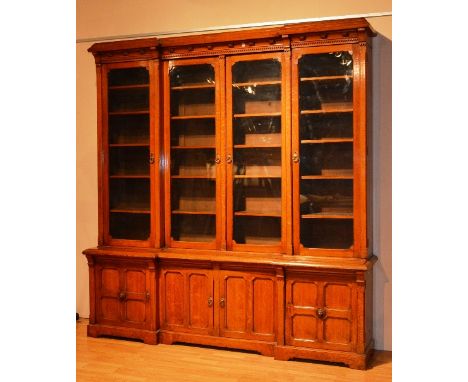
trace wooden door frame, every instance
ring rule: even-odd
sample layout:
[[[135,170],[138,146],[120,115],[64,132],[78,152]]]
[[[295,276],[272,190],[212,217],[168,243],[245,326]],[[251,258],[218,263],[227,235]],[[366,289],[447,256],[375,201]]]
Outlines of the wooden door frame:
[[[279,52],[258,53],[234,56],[228,56],[226,59],[226,78],[225,82],[226,92],[226,106],[225,104],[226,116],[225,121],[226,129],[225,133],[226,139],[226,156],[230,155],[232,159],[231,163],[226,168],[226,229],[227,249],[231,251],[240,251],[278,253],[292,254],[292,247],[287,243],[290,243],[292,226],[287,223],[291,221],[291,202],[290,195],[291,185],[290,180],[291,176],[290,169],[290,106],[291,102],[290,87],[290,52],[279,51]],[[243,244],[236,243],[233,237],[234,221],[234,217],[233,194],[234,190],[233,183],[233,166],[234,160],[233,129],[232,66],[238,62],[268,60],[278,60],[281,64],[281,132],[282,136],[281,159],[282,163],[281,178],[281,237],[278,245],[265,245]]]
[[[292,103],[292,153],[300,155],[300,138],[299,134],[300,122],[299,97],[299,78],[298,61],[305,55],[328,53],[338,51],[351,51],[353,55],[353,174],[353,245],[350,249],[307,248],[300,243],[300,204],[299,200],[300,180],[300,162],[292,162],[292,208],[293,234],[292,238],[294,255],[322,256],[331,257],[368,257],[360,255],[362,243],[363,231],[365,237],[366,215],[365,205],[358,201],[362,199],[366,200],[366,181],[365,152],[366,132],[365,119],[362,115],[366,109],[366,103],[362,103],[361,94],[362,83],[365,79],[365,74],[361,73],[362,60],[358,44],[339,44],[313,47],[297,48],[292,48],[291,73],[292,86],[291,90],[292,99],[297,101]],[[364,161],[359,159],[364,155]]]
[[[149,83],[149,152],[154,154],[158,143],[156,140],[155,127],[158,118],[159,110],[156,100],[157,95],[156,90],[158,86],[157,63],[155,69],[155,60],[139,60],[141,61],[121,62],[102,64],[98,70],[98,77],[97,81],[98,91],[98,178],[98,210],[99,244],[114,246],[131,247],[153,247],[160,239],[157,233],[160,230],[155,214],[158,204],[152,196],[152,192],[157,189],[160,181],[158,172],[154,170],[155,165],[150,165],[150,234],[147,240],[115,239],[110,236],[110,225],[109,184],[110,180],[109,167],[109,159],[110,155],[109,142],[108,86],[108,74],[111,70],[118,69],[126,69],[142,67],[148,69]]]
[[[164,175],[164,190],[165,196],[164,200],[165,220],[165,243],[167,247],[174,248],[203,249],[221,249],[223,245],[225,235],[224,220],[224,175],[225,171],[223,161],[216,165],[216,236],[214,241],[207,243],[200,242],[178,241],[174,240],[171,235],[171,224],[172,220],[171,201],[171,147],[170,80],[169,75],[171,68],[178,66],[199,65],[208,64],[213,66],[215,78],[215,155],[221,158],[224,152],[222,138],[224,136],[223,109],[222,100],[224,97],[224,88],[223,84],[224,66],[223,61],[216,57],[210,57],[208,58],[182,59],[169,60],[163,62],[163,81],[164,117],[164,158],[162,162]]]

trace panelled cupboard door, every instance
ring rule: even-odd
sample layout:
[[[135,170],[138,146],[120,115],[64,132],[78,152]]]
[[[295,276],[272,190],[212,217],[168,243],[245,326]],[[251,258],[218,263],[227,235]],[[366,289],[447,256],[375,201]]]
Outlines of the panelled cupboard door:
[[[274,275],[258,273],[223,270],[219,272],[220,303],[219,301],[220,315],[220,336],[245,339],[252,339],[272,342],[275,340],[276,316],[276,283]]]
[[[164,66],[164,114],[165,182],[166,243],[169,247],[192,248],[221,249],[224,238],[223,211],[224,207],[223,156],[222,119],[224,83],[222,61],[218,58],[165,61]]]
[[[156,187],[159,177],[153,164],[158,161],[155,149],[155,122],[157,118],[157,101],[156,94],[158,86],[157,79],[158,63],[153,61],[138,61],[134,62],[103,64],[98,79],[100,83],[100,101],[102,105],[99,109],[99,144],[100,172],[99,177],[101,184],[99,188],[100,216],[100,236],[105,244],[114,245],[148,247],[155,243],[156,226],[158,222],[155,212],[159,208],[158,201],[151,197]]]
[[[357,326],[357,321],[354,316],[357,292],[355,284],[342,281],[326,281],[322,279],[304,278],[291,278],[286,281],[286,344],[291,346],[323,348],[323,349],[348,351],[355,350]]]
[[[213,271],[209,270],[201,269],[163,268],[160,273],[161,313],[161,325],[163,329],[200,334],[205,334],[209,335],[213,334],[213,318],[214,290]]]
[[[293,214],[293,245],[295,253],[309,255],[350,257],[359,255],[360,248],[366,248],[366,185],[366,121],[362,116],[366,114],[366,98],[361,96],[366,82],[363,72],[365,61],[359,46],[350,44],[321,47],[294,49],[292,56],[292,94],[298,95],[292,103]]]
[[[121,314],[121,308],[120,293],[122,293],[120,279],[120,266],[110,263],[108,264],[97,264],[95,268],[96,276],[96,321],[101,324],[106,324],[113,325],[118,324],[122,321]]]
[[[127,265],[117,262],[101,262],[96,267],[96,299],[97,323],[103,324],[132,327],[142,329],[148,328],[151,315],[149,272],[143,266],[133,265]]]
[[[232,250],[271,252],[286,252],[288,214],[290,213],[289,202],[289,145],[289,53],[266,53],[260,54],[233,56],[226,58],[226,151],[227,233],[227,249]]]

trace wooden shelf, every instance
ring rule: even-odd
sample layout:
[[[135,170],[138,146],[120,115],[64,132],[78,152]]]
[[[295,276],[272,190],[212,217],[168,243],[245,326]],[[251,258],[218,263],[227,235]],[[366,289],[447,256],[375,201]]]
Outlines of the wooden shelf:
[[[216,180],[216,178],[214,177],[203,176],[193,175],[172,175],[171,178],[174,179],[201,179]]]
[[[171,146],[171,149],[179,149],[183,150],[183,149],[187,150],[196,149],[216,149],[216,147],[214,146]]]
[[[149,179],[150,177],[150,175],[144,174],[138,174],[134,175],[128,174],[118,174],[116,175],[110,175],[109,177],[113,179]]]
[[[133,111],[117,111],[107,113],[110,115],[120,116],[118,115],[142,115],[149,114],[149,110],[137,110]]]
[[[333,109],[329,108],[331,109],[308,110],[303,110],[300,112],[302,116],[303,115],[315,114],[336,113],[349,113],[353,112],[353,108],[339,109],[341,108]]]
[[[300,82],[317,81],[338,80],[343,79],[353,79],[353,76],[343,75],[339,75],[337,76],[330,76],[310,77],[304,77],[300,78]]]
[[[312,144],[331,143],[340,143],[353,142],[353,138],[323,138],[325,139],[311,140],[301,140],[300,144]]]
[[[242,216],[261,217],[276,217],[281,218],[281,214],[279,213],[260,212],[242,211],[238,211],[234,212],[235,217],[236,216]]]
[[[199,119],[213,119],[217,116],[213,115],[192,115],[190,116],[173,116],[172,115],[171,120],[182,120]]]
[[[121,90],[134,89],[149,88],[149,84],[138,84],[136,85],[123,85],[113,86],[109,86],[109,90]]]
[[[234,178],[237,179],[248,179],[265,178],[276,178],[281,179],[281,176],[277,176],[261,175],[234,175]]]
[[[109,144],[109,147],[148,147],[151,145],[148,143],[120,143],[116,144]]]
[[[178,210],[174,210],[170,212],[173,214],[177,214],[192,215],[215,215],[216,213],[216,211],[188,211]]]
[[[234,148],[239,149],[247,149],[266,148],[281,148],[281,144],[261,144],[257,145],[234,145]]]
[[[353,175],[344,174],[342,175],[313,175],[301,176],[301,180],[305,180],[324,179],[353,179]]]
[[[191,84],[193,85],[189,85],[177,86],[171,87],[171,90],[189,90],[204,89],[208,89],[215,88],[215,84]]]
[[[301,218],[306,219],[353,219],[353,213],[351,212],[339,212],[341,213],[333,212],[319,212],[321,213],[317,213],[305,214],[301,215]]]
[[[240,114],[234,114],[234,118],[243,118],[262,117],[272,117],[281,116],[281,112],[277,112],[273,113],[258,113]]]
[[[233,83],[232,86],[235,87],[260,86],[277,85],[281,85],[283,81],[279,80],[272,80],[270,81],[256,81],[240,83]]]
[[[150,211],[148,207],[141,208],[137,207],[132,207],[123,206],[119,207],[110,209],[110,212],[113,213],[122,213],[141,214],[150,214]]]

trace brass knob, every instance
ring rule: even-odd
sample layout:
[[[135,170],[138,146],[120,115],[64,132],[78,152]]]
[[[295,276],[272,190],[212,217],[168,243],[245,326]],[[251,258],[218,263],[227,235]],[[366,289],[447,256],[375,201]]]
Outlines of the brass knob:
[[[326,313],[325,309],[320,308],[318,309],[317,310],[317,314],[318,318],[323,319],[325,318],[326,314]]]
[[[154,155],[153,153],[150,153],[149,163],[152,164],[154,164],[155,160]]]
[[[149,301],[150,297],[150,293],[148,290],[146,293],[146,300]]]
[[[225,300],[226,299],[222,298],[220,300],[220,307],[223,308],[225,307]]]
[[[215,162],[216,164],[220,164],[221,162],[220,156],[218,155],[216,155]]]
[[[119,300],[122,301],[124,301],[126,298],[126,293],[124,292],[120,292],[119,296]]]
[[[233,163],[232,162],[232,155],[230,154],[228,154],[226,158],[226,162],[229,164]]]
[[[294,163],[298,163],[299,161],[299,156],[297,152],[294,152],[292,158],[292,159]]]
[[[213,298],[210,296],[208,299],[208,306],[211,307],[212,307],[213,303]]]

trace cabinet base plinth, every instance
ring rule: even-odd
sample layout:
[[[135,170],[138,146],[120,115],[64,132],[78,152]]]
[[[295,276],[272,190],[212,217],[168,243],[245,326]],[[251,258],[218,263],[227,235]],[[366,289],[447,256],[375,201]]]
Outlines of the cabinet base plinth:
[[[347,352],[318,349],[304,348],[285,346],[277,346],[275,349],[275,359],[286,361],[292,359],[306,359],[329,362],[346,364],[353,369],[365,370],[367,366],[367,363],[374,349],[368,349],[366,353],[363,354]]]
[[[266,342],[255,340],[247,340],[213,336],[165,331],[161,331],[159,335],[159,342],[163,344],[172,344],[177,342],[213,346],[222,348],[239,349],[253,351],[257,352],[265,356],[273,356],[274,354],[275,344],[270,342]]]
[[[89,324],[87,327],[87,334],[89,337],[112,336],[124,338],[136,339],[141,340],[146,344],[150,344],[154,345],[158,344],[157,336],[157,332],[139,329],[124,327],[111,326],[95,324]]]

